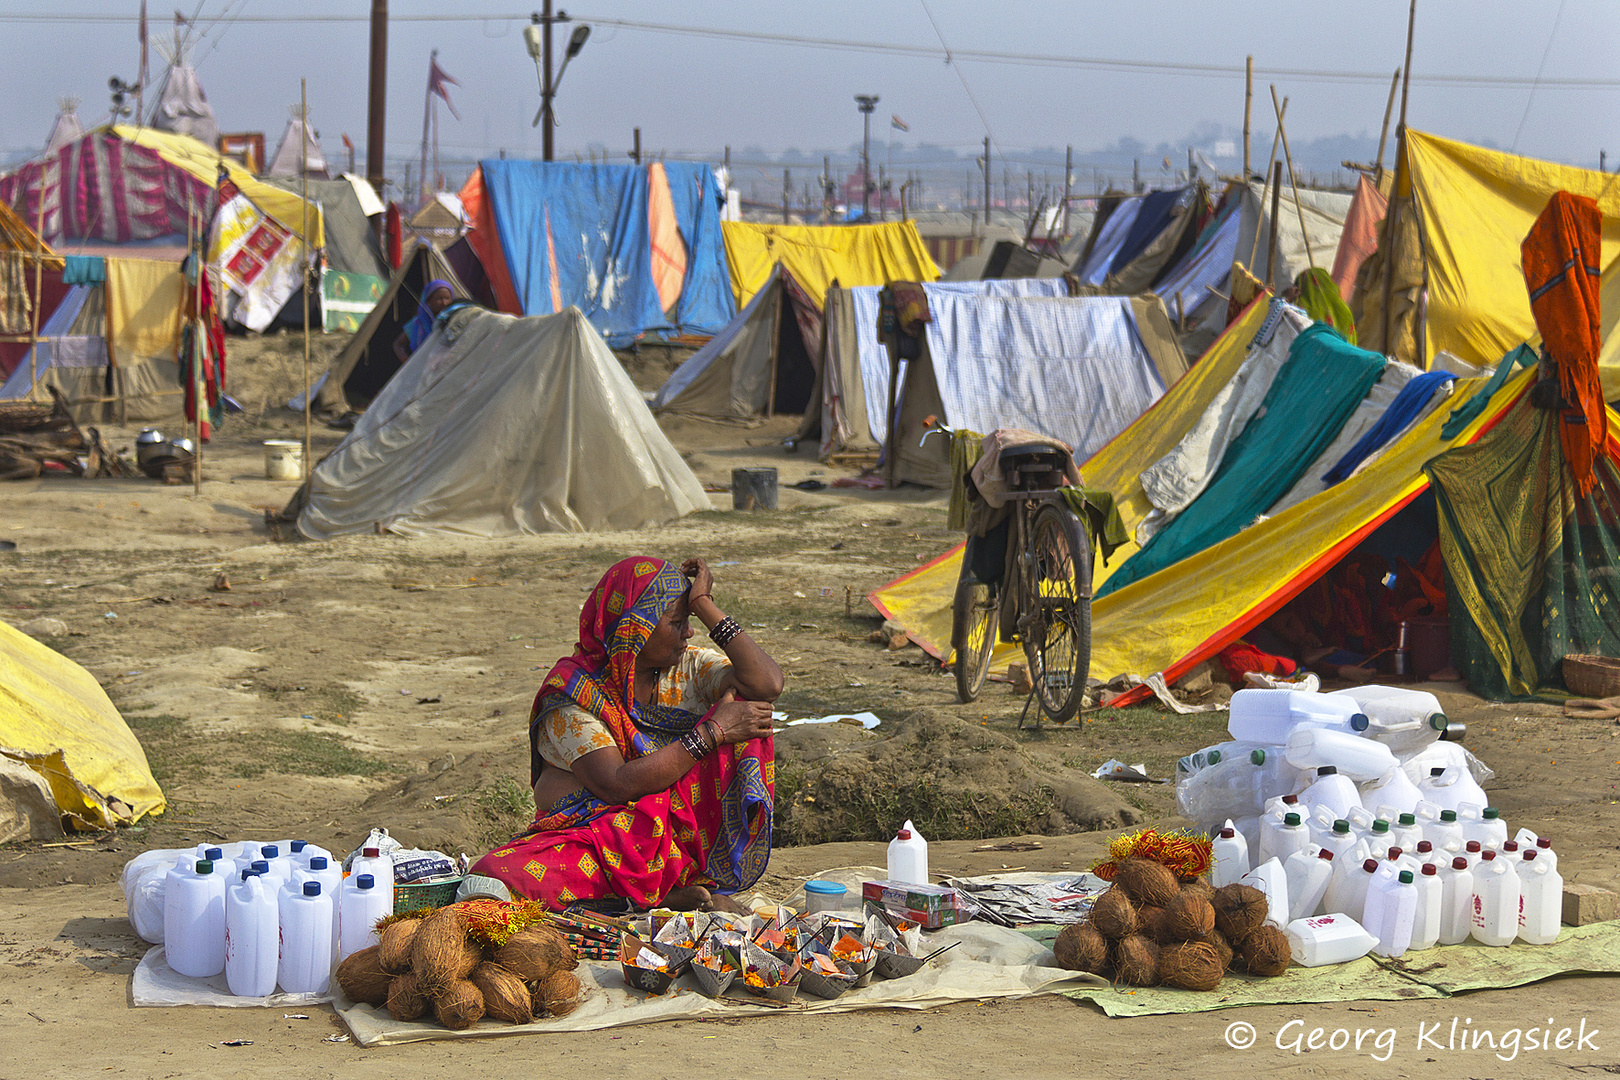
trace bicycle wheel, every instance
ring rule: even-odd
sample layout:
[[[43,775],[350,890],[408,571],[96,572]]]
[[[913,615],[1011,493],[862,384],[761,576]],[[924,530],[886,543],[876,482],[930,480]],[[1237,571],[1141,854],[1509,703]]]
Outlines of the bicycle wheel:
[[[952,644],[954,651],[953,667],[959,701],[964,703],[976,700],[987,675],[997,636],[996,625],[999,605],[996,589],[989,585],[964,579],[958,582],[953,603]]]
[[[1022,638],[1030,666],[1030,676],[1043,709],[1055,722],[1064,723],[1078,713],[1083,697],[1090,664],[1090,602],[1081,578],[1090,572],[1089,547],[1084,529],[1078,519],[1065,508],[1047,504],[1037,513],[1027,549],[1035,595],[1024,599],[1033,616]]]

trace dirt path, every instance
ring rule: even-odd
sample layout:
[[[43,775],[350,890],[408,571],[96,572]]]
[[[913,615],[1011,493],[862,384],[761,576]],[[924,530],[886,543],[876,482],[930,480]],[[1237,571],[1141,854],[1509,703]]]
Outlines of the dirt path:
[[[361,536],[324,544],[269,542],[262,511],[284,505],[294,486],[264,481],[261,440],[301,433],[301,419],[279,410],[302,357],[283,337],[243,352],[237,386],[251,411],[208,447],[202,493],[140,481],[48,479],[6,486],[0,536],[18,548],[0,555],[0,616],[15,625],[48,614],[71,632],[49,642],[93,671],[132,722],[170,799],[170,812],[81,849],[0,846],[0,1078],[119,1073],[170,1077],[246,1070],[292,1076],[532,1068],[559,1050],[583,1068],[645,1075],[889,1071],[1046,1076],[1152,1067],[1160,1073],[1225,1076],[1253,1066],[1315,1074],[1367,1068],[1354,1054],[1292,1055],[1264,1037],[1297,1016],[1314,1025],[1398,1027],[1402,1041],[1381,1074],[1537,1077],[1620,1062],[1620,1019],[1610,983],[1580,978],[1444,1003],[1257,1009],[1190,1017],[1108,1022],[1093,1010],[1057,999],[907,1013],[674,1025],[605,1033],[368,1051],[321,1041],[340,1027],[328,1009],[294,1022],[275,1010],[131,1010],[128,977],[143,949],[124,919],[116,873],[139,849],[216,839],[305,837],[345,851],[376,823],[415,843],[476,854],[526,816],[524,720],[535,687],[553,660],[569,650],[581,597],[608,564],[629,553],[704,554],[716,565],[719,598],[780,660],[790,679],[781,705],[796,716],[871,709],[892,726],[921,708],[986,726],[1052,773],[1081,777],[1109,757],[1145,762],[1154,775],[1168,775],[1177,756],[1219,739],[1225,721],[1137,710],[1032,733],[1014,728],[1022,700],[995,683],[976,705],[956,705],[951,681],[915,647],[891,653],[865,640],[876,623],[861,596],[950,545],[942,495],[836,489],[803,493],[785,485],[839,473],[778,445],[797,425],[785,418],[754,430],[671,422],[671,434],[703,480],[723,488],[736,465],[771,464],[782,470],[782,510],[772,515],[738,515],[720,493],[715,511],[644,532],[470,543]],[[1459,694],[1446,699],[1447,713],[1470,724],[1468,745],[1499,773],[1489,789],[1508,821],[1556,836],[1566,877],[1620,887],[1620,726],[1563,719],[1547,707],[1493,706]],[[1457,1013],[1502,1028],[1551,1016],[1614,1030],[1591,1052],[1496,1057],[1414,1050],[1417,1025]],[[935,842],[937,870],[1080,869],[1104,849],[1107,833],[1043,837],[1040,852],[975,855],[972,842]],[[802,877],[831,867],[881,862],[880,845],[841,843],[778,850],[765,886],[786,891]],[[1141,822],[1177,823],[1170,789],[1152,784],[1116,791]],[[1240,1055],[1221,1044],[1226,1024],[1241,1017],[1262,1031],[1261,1048]],[[316,456],[341,435],[316,424]],[[253,1047],[217,1048],[234,1037],[254,1039]],[[134,430],[111,433],[126,447]]]

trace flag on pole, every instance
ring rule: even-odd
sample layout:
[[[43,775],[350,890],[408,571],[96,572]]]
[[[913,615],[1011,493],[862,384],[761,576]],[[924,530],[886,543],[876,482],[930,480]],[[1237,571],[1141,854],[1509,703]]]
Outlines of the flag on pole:
[[[891,114],[891,127],[905,132],[909,132],[909,125],[905,122],[896,114]]]
[[[444,72],[436,62],[436,52],[430,60],[430,71],[428,87],[429,93],[440,97],[444,101],[454,117],[459,121],[460,117],[448,94],[447,84],[460,86],[458,81]]]

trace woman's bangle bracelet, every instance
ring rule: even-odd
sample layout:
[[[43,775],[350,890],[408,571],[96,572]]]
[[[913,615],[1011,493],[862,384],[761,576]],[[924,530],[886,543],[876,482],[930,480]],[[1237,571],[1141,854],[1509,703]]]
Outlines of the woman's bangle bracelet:
[[[722,744],[721,732],[717,722],[711,720],[699,725],[709,742],[711,750],[718,750]]]
[[[683,747],[694,760],[703,760],[713,749],[696,729],[685,732],[680,738],[680,742]]]
[[[742,630],[741,625],[732,616],[726,616],[709,631],[710,639],[723,650]]]

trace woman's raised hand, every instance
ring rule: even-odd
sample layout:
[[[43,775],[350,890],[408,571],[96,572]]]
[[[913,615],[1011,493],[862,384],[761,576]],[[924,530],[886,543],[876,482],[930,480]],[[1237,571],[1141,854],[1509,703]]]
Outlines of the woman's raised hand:
[[[692,557],[685,560],[680,566],[681,572],[691,580],[690,596],[694,597],[707,596],[711,597],[714,583],[712,573],[706,561],[700,557]]]
[[[710,718],[718,726],[721,742],[729,744],[741,744],[770,735],[772,731],[771,705],[767,702],[751,701],[738,701],[732,691],[728,690],[721,698],[714,709]]]

